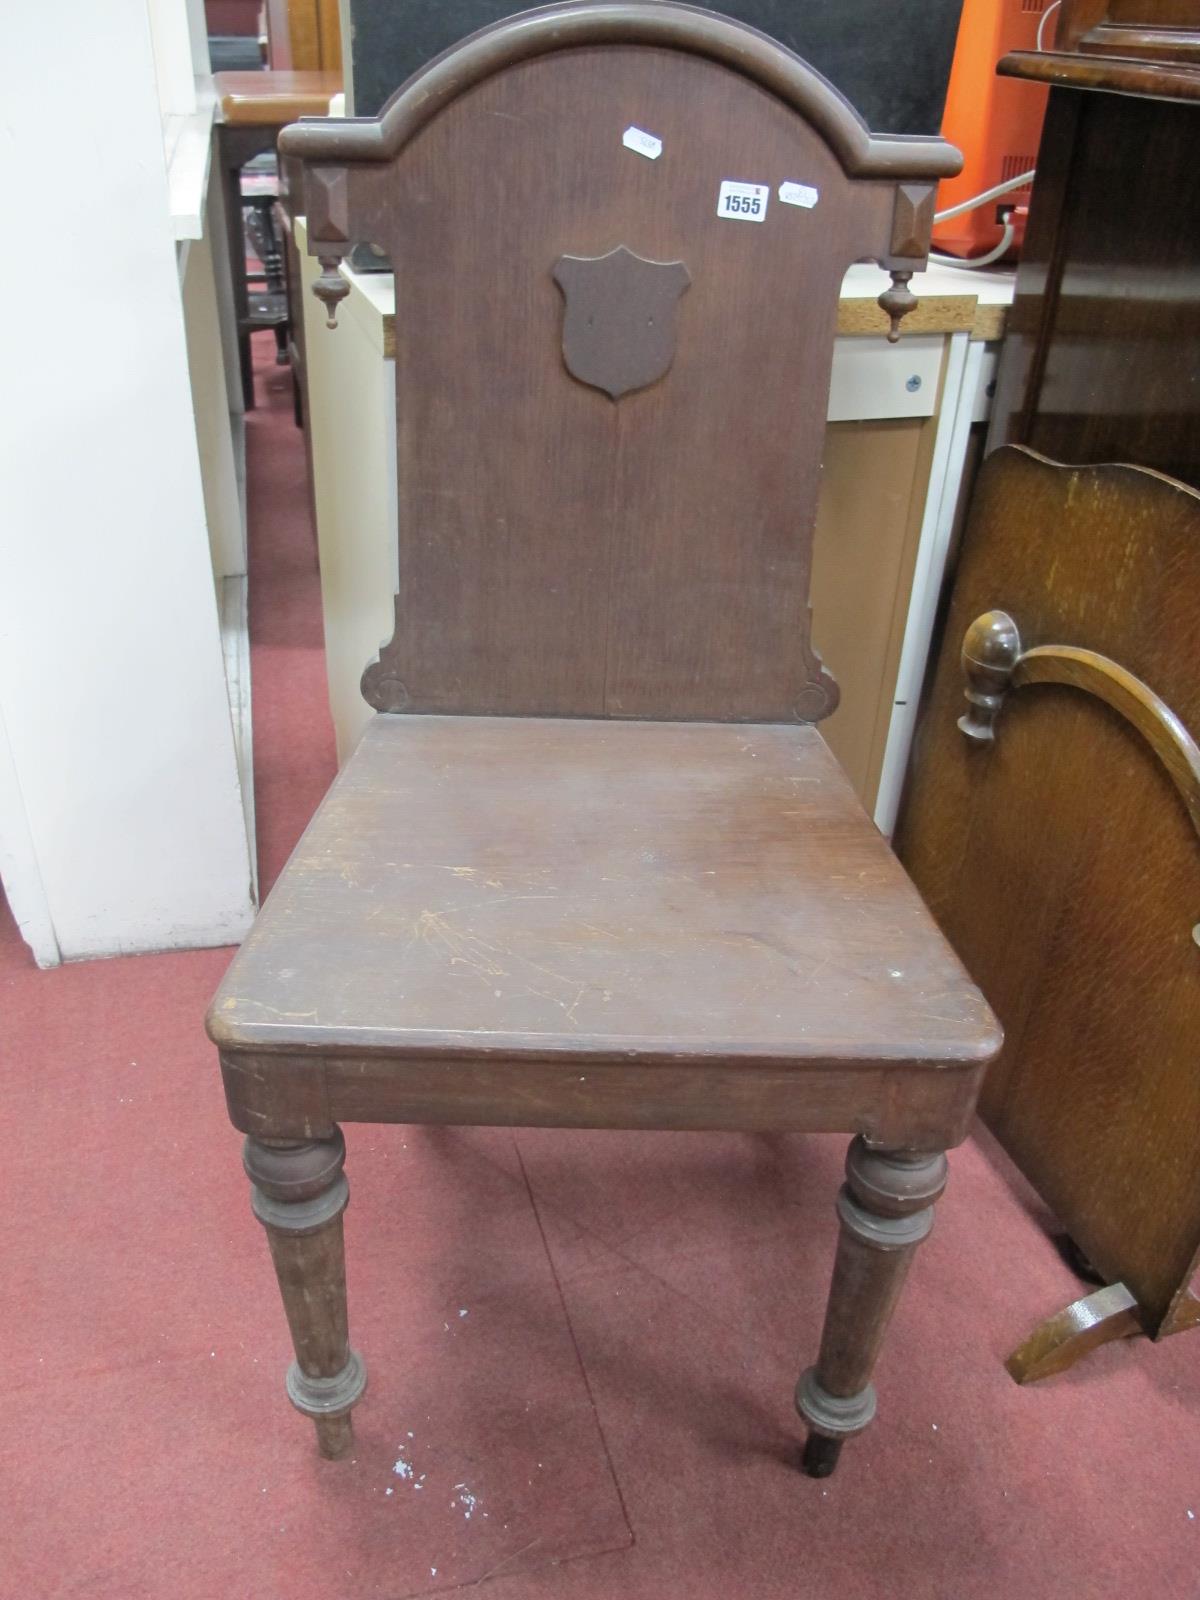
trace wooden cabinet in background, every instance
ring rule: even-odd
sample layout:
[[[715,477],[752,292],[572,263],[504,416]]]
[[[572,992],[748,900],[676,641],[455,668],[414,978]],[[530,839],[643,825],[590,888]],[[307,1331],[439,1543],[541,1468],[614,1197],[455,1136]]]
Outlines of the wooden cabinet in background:
[[[268,65],[273,70],[342,72],[342,59],[339,8],[338,0],[265,0]]]
[[[1153,472],[1122,466],[1065,468],[1009,446],[989,456],[979,475],[944,638],[918,734],[897,837],[897,852],[1001,1019],[1007,1040],[981,1095],[983,1117],[1090,1261],[1123,1294],[1045,1324],[1014,1360],[1022,1379],[1058,1371],[1092,1343],[1142,1326],[1156,1337],[1192,1324],[1197,1308],[1187,1288],[1200,1260],[1200,1087],[1196,1043],[1200,1036],[1200,753],[1187,730],[1200,728],[1200,495]]]
[[[1124,461],[1155,468],[1200,488],[1200,190],[1196,156],[1200,128],[1200,3],[1111,3],[1107,22],[1096,5],[1072,6],[1067,0],[1062,27],[1079,42],[1076,52],[1014,53],[1000,62],[1001,73],[1053,84],[1038,159],[1032,206],[999,373],[988,446],[1022,442],[1059,461],[1082,462]],[[1128,60],[1097,53],[1119,45]],[[1176,59],[1139,54],[1152,48]],[[1146,18],[1135,39],[1136,12]]]

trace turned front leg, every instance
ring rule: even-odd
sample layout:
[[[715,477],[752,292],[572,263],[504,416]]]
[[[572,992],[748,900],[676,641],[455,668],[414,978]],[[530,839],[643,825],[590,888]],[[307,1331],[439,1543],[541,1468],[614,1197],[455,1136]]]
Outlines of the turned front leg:
[[[846,1182],[838,1197],[840,1236],[818,1361],[801,1376],[796,1393],[797,1409],[810,1430],[802,1462],[808,1475],[822,1477],[833,1472],[844,1440],[864,1430],[875,1415],[876,1397],[870,1378],[914,1251],[933,1226],[933,1205],[946,1184],[946,1156],[874,1150],[860,1136],[851,1143],[846,1160]]]
[[[246,1140],[243,1160],[252,1185],[252,1207],[267,1233],[296,1357],[286,1376],[287,1394],[296,1408],[314,1420],[321,1455],[332,1458],[342,1456],[353,1441],[350,1411],[365,1390],[366,1378],[362,1359],[349,1347],[342,1215],[350,1197],[343,1169],[346,1145],[339,1129],[330,1139],[304,1142]]]

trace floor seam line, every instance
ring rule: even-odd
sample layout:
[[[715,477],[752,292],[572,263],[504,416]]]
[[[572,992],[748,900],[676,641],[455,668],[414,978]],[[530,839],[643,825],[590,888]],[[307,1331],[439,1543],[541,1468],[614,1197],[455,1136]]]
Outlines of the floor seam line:
[[[637,1541],[601,1418],[585,1363],[583,1359],[557,1268],[547,1239],[538,1204],[518,1142],[514,1133],[513,1144],[543,1247],[588,1399],[630,1541],[629,1548],[633,1548]]]

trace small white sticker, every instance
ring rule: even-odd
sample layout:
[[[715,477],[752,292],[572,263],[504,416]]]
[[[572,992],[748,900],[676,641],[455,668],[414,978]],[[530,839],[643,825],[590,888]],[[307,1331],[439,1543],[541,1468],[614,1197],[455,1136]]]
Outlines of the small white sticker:
[[[762,222],[765,218],[769,197],[769,186],[726,180],[720,184],[717,208],[717,216],[747,221]]]
[[[780,202],[808,209],[814,208],[820,198],[817,188],[794,182],[784,182],[779,185],[778,196]]]
[[[651,160],[656,160],[662,152],[663,144],[661,139],[631,124],[622,135],[622,142],[625,147]]]

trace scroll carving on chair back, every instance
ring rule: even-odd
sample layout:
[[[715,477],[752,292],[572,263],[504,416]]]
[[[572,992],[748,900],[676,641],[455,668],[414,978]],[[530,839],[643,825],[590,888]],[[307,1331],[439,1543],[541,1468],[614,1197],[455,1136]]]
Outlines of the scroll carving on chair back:
[[[835,708],[837,689],[811,646],[808,594],[813,530],[839,287],[852,261],[876,258],[902,281],[924,261],[935,178],[956,168],[957,154],[940,140],[873,137],[833,88],[790,53],[742,25],[683,5],[588,0],[511,18],[447,53],[395,94],[376,122],[296,125],[280,147],[306,160],[310,248],[323,259],[332,299],[338,260],[361,238],[386,248],[395,266],[399,580],[393,637],[363,676],[366,699],[379,710],[813,721]],[[811,205],[784,203],[779,186],[799,191]]]

